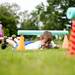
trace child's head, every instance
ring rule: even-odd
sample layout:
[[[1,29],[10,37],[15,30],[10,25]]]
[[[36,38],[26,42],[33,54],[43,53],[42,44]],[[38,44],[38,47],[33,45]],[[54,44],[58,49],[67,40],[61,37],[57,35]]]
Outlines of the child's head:
[[[51,32],[45,31],[40,37],[41,42],[42,40],[42,45],[44,48],[48,48],[49,45],[52,39],[52,35]]]

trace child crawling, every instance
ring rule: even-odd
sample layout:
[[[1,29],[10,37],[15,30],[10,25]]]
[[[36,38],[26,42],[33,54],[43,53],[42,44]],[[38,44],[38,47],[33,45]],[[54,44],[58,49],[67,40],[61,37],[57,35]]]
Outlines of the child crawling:
[[[45,31],[40,37],[38,41],[29,43],[30,44],[26,44],[26,43],[25,41],[25,46],[26,50],[37,50],[43,48],[57,48],[59,47],[55,44],[54,43],[52,40],[52,34],[50,32],[46,31]],[[18,44],[19,44],[19,40],[16,38],[12,39],[6,39],[6,42],[11,45],[15,48],[17,48]]]

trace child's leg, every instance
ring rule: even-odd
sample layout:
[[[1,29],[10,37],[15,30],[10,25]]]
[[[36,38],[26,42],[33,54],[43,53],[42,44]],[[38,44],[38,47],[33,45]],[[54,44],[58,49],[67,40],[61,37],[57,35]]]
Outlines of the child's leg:
[[[25,44],[26,45],[33,43],[34,42],[28,41],[26,41]]]
[[[16,47],[16,43],[12,40],[8,39],[5,41],[13,47]]]

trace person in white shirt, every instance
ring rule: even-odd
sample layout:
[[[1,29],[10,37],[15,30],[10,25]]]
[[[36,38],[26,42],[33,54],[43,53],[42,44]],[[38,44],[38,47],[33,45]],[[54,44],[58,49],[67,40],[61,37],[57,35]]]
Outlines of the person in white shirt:
[[[52,34],[50,32],[46,31],[40,36],[40,37],[38,41],[27,44],[25,44],[25,49],[28,50],[38,50],[42,48],[44,49],[45,48],[56,48],[57,46],[52,40]],[[7,43],[13,46],[15,48],[17,48],[19,41],[17,38],[14,38],[14,40],[8,39],[5,41],[9,42]]]

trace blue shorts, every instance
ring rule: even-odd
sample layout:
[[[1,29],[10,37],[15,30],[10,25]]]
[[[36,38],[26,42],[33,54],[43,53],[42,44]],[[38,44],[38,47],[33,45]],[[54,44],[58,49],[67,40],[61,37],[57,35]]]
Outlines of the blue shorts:
[[[33,43],[34,42],[28,41],[27,41],[23,44],[26,45]],[[16,42],[16,47],[14,48],[18,47],[18,45]]]

